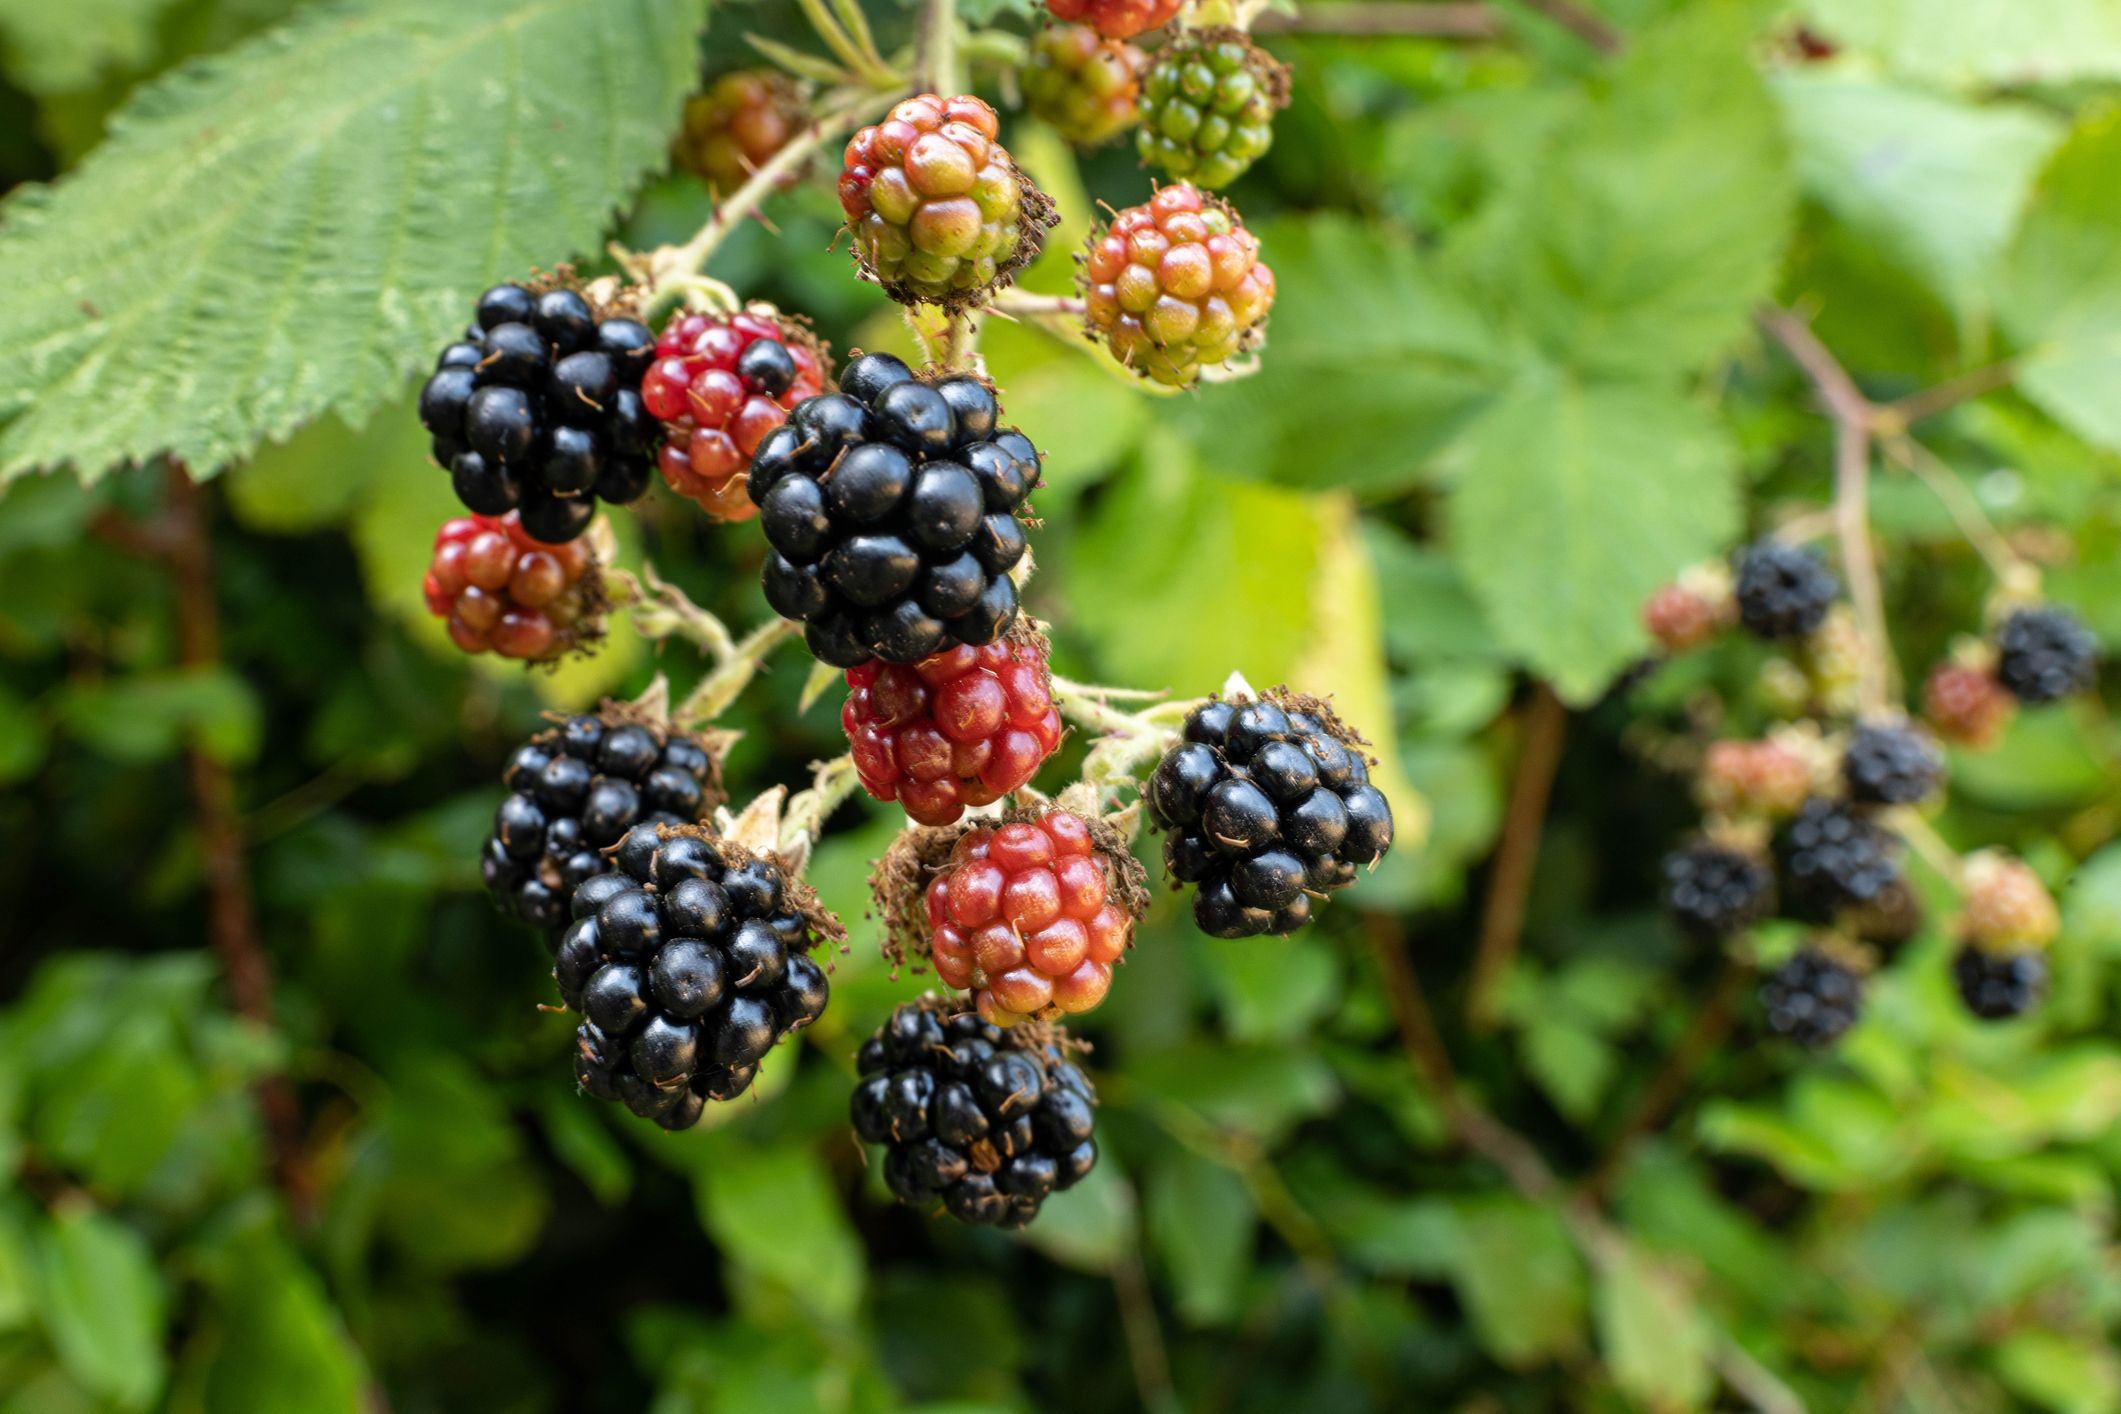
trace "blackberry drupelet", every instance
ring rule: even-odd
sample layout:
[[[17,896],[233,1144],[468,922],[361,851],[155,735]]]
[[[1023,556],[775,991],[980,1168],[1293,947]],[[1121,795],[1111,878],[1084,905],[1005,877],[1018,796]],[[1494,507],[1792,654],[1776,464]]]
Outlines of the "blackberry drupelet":
[[[1926,736],[1905,726],[1859,725],[1854,731],[1843,758],[1843,776],[1853,801],[1868,804],[1909,804],[1931,795],[1942,782],[1944,765],[1942,754]]]
[[[1740,622],[1756,635],[1769,640],[1802,638],[1818,629],[1839,589],[1838,582],[1818,556],[1803,548],[1764,538],[1745,549],[1739,558],[1734,589]]]
[[[1862,1009],[1862,980],[1844,964],[1818,948],[1807,946],[1798,951],[1760,987],[1759,996],[1770,1029],[1815,1050],[1832,1044],[1856,1022]]]
[[[852,1124],[863,1141],[888,1146],[882,1173],[895,1197],[922,1208],[940,1199],[945,1211],[962,1222],[1018,1228],[1034,1220],[1045,1197],[1073,1186],[1092,1170],[1099,1156],[1094,1137],[1095,1089],[1069,1057],[1066,1036],[1058,1027],[1029,1025],[1005,1031],[932,995],[900,1005],[857,1055],[862,1077],[851,1100]]]
[[[2048,975],[2045,953],[2033,948],[1997,954],[1970,943],[1958,950],[1953,962],[1953,976],[1962,1000],[1972,1014],[1981,1020],[2004,1020],[2023,1015],[2037,1006],[2046,994]]]
[[[568,901],[580,884],[612,868],[604,853],[639,823],[682,825],[704,819],[722,799],[718,764],[693,736],[660,728],[623,705],[607,703],[601,715],[577,715],[534,737],[514,753],[502,776],[512,793],[496,811],[495,829],[481,853],[482,876],[503,911],[546,933],[551,947],[568,921]]]
[[[747,484],[771,547],[762,576],[767,601],[780,615],[806,623],[810,651],[833,667],[856,668],[875,657],[908,665],[963,644],[979,647],[999,640],[1018,614],[1017,589],[1010,575],[1027,550],[1020,511],[1039,478],[1040,455],[1022,432],[998,427],[999,404],[987,384],[968,374],[919,379],[902,361],[886,353],[857,358],[844,373],[841,392],[808,399],[760,443]]]
[[[1193,907],[1197,926],[1212,936],[1230,938],[1295,931],[1310,919],[1313,898],[1353,882],[1356,868],[1379,860],[1392,843],[1393,819],[1386,798],[1370,782],[1361,743],[1315,701],[1275,691],[1262,699],[1213,700],[1186,717],[1181,742],[1164,755],[1143,793],[1153,822],[1170,833],[1163,848],[1167,871],[1175,881],[1199,884]]]
[[[1669,854],[1664,861],[1667,903],[1683,930],[1699,938],[1714,939],[1737,933],[1771,914],[1774,902],[1773,875],[1767,866],[1747,853],[1710,843],[1695,843]]]
[[[1784,879],[1784,895],[1796,917],[1827,923],[1840,909],[1868,905],[1901,876],[1893,854],[1893,837],[1856,809],[1821,796],[1806,800],[1777,841],[1777,852]]]
[[[840,930],[806,887],[785,878],[778,864],[700,826],[642,824],[628,831],[615,852],[616,871],[596,875],[575,888],[570,902],[573,918],[556,953],[554,974],[566,1004],[586,1017],[578,1028],[574,1070],[582,1089],[674,1130],[692,1126],[709,1100],[730,1100],[747,1088],[772,1045],[821,1016],[830,995],[826,974],[808,955],[822,933],[834,937]]]
[[[2070,611],[2055,604],[2017,610],[2008,617],[1997,634],[1997,679],[2021,702],[2032,705],[2050,702],[2091,686],[2096,681],[2099,647],[2097,639]]]
[[[509,283],[488,289],[478,300],[476,322],[443,351],[419,398],[419,417],[432,436],[433,456],[448,470],[461,503],[476,514],[497,517],[516,511],[527,534],[545,544],[565,543],[581,534],[594,517],[596,500],[629,503],[646,491],[658,429],[641,402],[640,385],[654,355],[654,337],[644,324],[622,314],[596,308],[579,292],[562,284],[537,290]]]

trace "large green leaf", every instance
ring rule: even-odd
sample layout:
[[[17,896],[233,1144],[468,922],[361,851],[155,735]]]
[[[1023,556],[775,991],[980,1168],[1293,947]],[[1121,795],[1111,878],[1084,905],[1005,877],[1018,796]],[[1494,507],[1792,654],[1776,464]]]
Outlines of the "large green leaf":
[[[165,1313],[165,1295],[148,1246],[133,1228],[84,1206],[74,1205],[58,1211],[40,1235],[41,1316],[50,1337],[69,1373],[84,1387],[124,1410],[142,1409],[152,1403],[167,1374],[161,1339]]]
[[[1721,428],[1691,402],[1646,385],[1563,382],[1521,390],[1491,410],[1470,433],[1467,459],[1450,501],[1451,540],[1458,565],[1504,645],[1520,653],[1572,702],[1593,698],[1616,670],[1646,647],[1637,612],[1646,595],[1681,568],[1714,552],[1739,529],[1734,452]]]
[[[1806,0],[1802,7],[1829,39],[1879,55],[1897,72],[1921,79],[1959,84],[2014,83],[2121,74],[2121,5],[2112,0],[1854,0]]]
[[[773,1280],[818,1314],[837,1321],[850,1318],[861,1297],[864,1277],[861,1251],[824,1164],[813,1150],[799,1145],[756,1147],[736,1138],[717,1135],[696,1178],[701,1220],[739,1269]]]
[[[1147,1196],[1148,1228],[1174,1288],[1179,1312],[1190,1324],[1211,1325],[1228,1321],[1239,1313],[1241,1286],[1251,1264],[1257,1217],[1251,1196],[1240,1176],[1227,1167],[1185,1150],[1176,1150],[1153,1171]]]
[[[363,1397],[365,1377],[361,1362],[317,1275],[276,1236],[263,1232],[249,1234],[236,1248],[219,1302],[220,1342],[204,1380],[203,1405],[212,1414],[356,1414],[372,1405]]]
[[[152,59],[157,46],[157,23],[176,0],[83,0],[79,3],[56,4],[46,0],[0,0],[0,52],[8,78],[19,87],[34,94],[56,94],[86,88],[110,68],[137,68]]]
[[[113,120],[112,137],[69,178],[11,199],[0,244],[12,291],[0,325],[0,476],[68,462],[90,477],[116,463],[170,451],[204,474],[330,409],[355,424],[431,357],[487,282],[595,249],[614,206],[661,156],[680,101],[694,80],[704,0],[339,0],[215,58],[186,65],[144,91]]]
[[[1650,1410],[1665,1411],[1698,1408],[1715,1387],[1709,1361],[1712,1333],[1688,1290],[1672,1269],[1621,1240],[1599,1258],[1597,1269],[1596,1310],[1601,1352],[1618,1385]]]
[[[1968,104],[1895,84],[1849,74],[1796,71],[1781,76],[1775,84],[1805,190],[1840,217],[1922,272],[1931,287],[1966,320],[1985,308],[1988,276],[2011,235],[2033,178],[2063,134],[2051,115],[2029,106]]]

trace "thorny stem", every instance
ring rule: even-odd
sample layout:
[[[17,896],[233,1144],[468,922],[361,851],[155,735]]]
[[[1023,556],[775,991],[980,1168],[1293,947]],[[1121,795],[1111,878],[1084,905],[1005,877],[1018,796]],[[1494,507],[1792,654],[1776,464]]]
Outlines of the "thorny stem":
[[[1900,806],[1886,812],[1886,824],[1912,847],[1919,856],[1957,890],[1963,891],[1963,860],[1914,807]]]
[[[959,93],[954,52],[956,17],[953,0],[922,0],[915,75],[919,91],[945,96]]]
[[[700,723],[712,721],[731,705],[756,675],[765,656],[780,644],[802,636],[803,625],[776,617],[754,629],[735,645],[712,672],[705,676],[673,713],[674,720],[685,723]]]
[[[1884,435],[1880,442],[1889,459],[1915,474],[1942,502],[1963,537],[1976,549],[1997,579],[2007,587],[2029,586],[2038,573],[2015,553],[1956,474],[1937,457],[1906,433]]]
[[[1880,408],[1881,431],[1887,430],[1882,420],[1890,419],[1902,426],[1946,410],[1962,402],[2008,386],[2015,378],[2016,366],[2007,359],[1958,376]]]
[[[1467,1003],[1467,1019],[1477,1029],[1489,1029],[1499,1020],[1503,989],[1518,949],[1551,786],[1560,758],[1567,712],[1550,685],[1540,680],[1525,715],[1524,743],[1491,873]]]
[[[843,755],[815,765],[812,786],[789,800],[780,831],[778,851],[800,874],[821,831],[823,822],[856,791],[860,783],[851,755]]]

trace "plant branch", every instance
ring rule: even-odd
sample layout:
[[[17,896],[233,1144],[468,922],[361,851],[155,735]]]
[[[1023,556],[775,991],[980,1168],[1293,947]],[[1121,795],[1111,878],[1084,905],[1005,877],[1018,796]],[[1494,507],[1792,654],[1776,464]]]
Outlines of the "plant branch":
[[[1618,54],[1625,46],[1626,40],[1624,34],[1605,20],[1575,0],[1519,0],[1527,7],[1547,16],[1605,54]]]
[[[1889,459],[1915,474],[1942,502],[1961,534],[1984,559],[1993,575],[2006,586],[2015,586],[2037,575],[2036,571],[2015,553],[1971,493],[1948,466],[1906,432],[1884,434],[1880,442]]]
[[[1467,1003],[1467,1021],[1477,1029],[1491,1028],[1499,1020],[1503,989],[1518,949],[1548,800],[1561,753],[1567,713],[1549,684],[1539,681],[1526,711],[1522,751],[1492,869]]]
[[[1252,27],[1255,33],[1287,32],[1340,34],[1359,36],[1382,35],[1480,39],[1498,38],[1504,29],[1491,7],[1483,3],[1422,3],[1418,0],[1328,0],[1324,3],[1302,5],[1294,15],[1272,12],[1261,15]]]
[[[1915,421],[1947,410],[1956,405],[2009,385],[2015,379],[2016,369],[2013,362],[2005,360],[1955,377],[1880,408],[1881,430],[1888,430],[1888,424],[1903,427]]]
[[[1168,1358],[1147,1274],[1142,1264],[1139,1210],[1130,1190],[1129,1214],[1134,1240],[1119,1242],[1109,1274],[1116,1295],[1139,1398],[1147,1414],[1184,1414],[1184,1407],[1174,1393]]]
[[[956,71],[955,42],[956,15],[953,0],[922,0],[915,67],[915,81],[918,91],[947,97],[961,91]]]
[[[715,721],[753,680],[764,659],[778,644],[803,637],[803,624],[776,617],[752,630],[723,656],[717,667],[702,679],[673,712],[673,719],[686,725]]]

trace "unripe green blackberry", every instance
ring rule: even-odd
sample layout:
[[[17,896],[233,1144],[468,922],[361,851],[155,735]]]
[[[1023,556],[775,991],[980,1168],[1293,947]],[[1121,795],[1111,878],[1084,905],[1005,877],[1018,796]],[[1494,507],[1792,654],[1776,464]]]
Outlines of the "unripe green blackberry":
[[[1083,258],[1082,288],[1087,332],[1106,341],[1115,359],[1160,384],[1183,387],[1198,380],[1203,365],[1214,365],[1261,346],[1265,321],[1275,295],[1274,273],[1258,257],[1258,243],[1228,204],[1184,182],[1160,188],[1148,203],[1119,212],[1104,229],[1092,233]]]
[[[1220,27],[1180,33],[1158,53],[1143,81],[1143,121],[1136,138],[1142,162],[1159,166],[1175,177],[1213,188],[1235,179],[1271,147],[1273,113],[1288,104],[1289,71],[1251,43],[1242,30]]]
[[[1103,144],[1138,122],[1141,78],[1150,61],[1138,47],[1120,40],[1104,40],[1088,25],[1054,24],[1033,38],[1029,61],[1018,74],[1028,110],[1078,147],[1091,148]]]
[[[1050,201],[1019,169],[998,140],[998,118],[990,106],[972,95],[945,99],[929,93],[900,102],[882,123],[863,128],[847,144],[838,190],[860,271],[902,304],[931,303],[958,310],[978,304],[1039,253],[1046,228],[1058,222]]]

